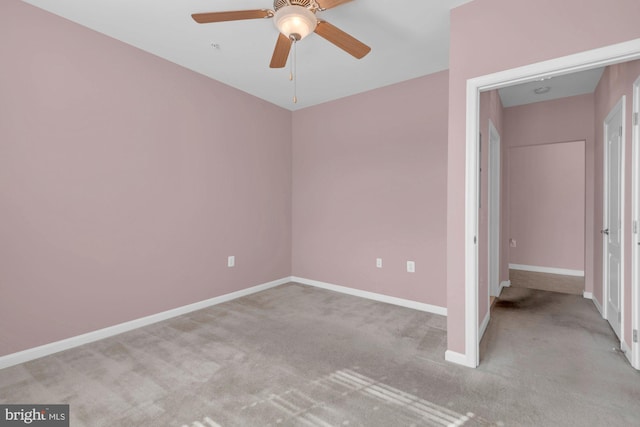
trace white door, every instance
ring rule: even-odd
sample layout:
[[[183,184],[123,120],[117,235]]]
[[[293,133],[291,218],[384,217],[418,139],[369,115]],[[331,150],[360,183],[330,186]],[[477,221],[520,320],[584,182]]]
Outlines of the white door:
[[[605,315],[617,335],[621,338],[621,311],[622,303],[621,290],[623,266],[622,256],[623,240],[622,228],[623,212],[623,183],[622,179],[623,167],[623,131],[624,97],[612,110],[607,117],[604,124],[605,150],[604,181],[604,224],[602,232],[604,243],[604,277]]]
[[[500,136],[491,121],[489,123],[489,149],[488,172],[489,177],[488,182],[489,191],[488,214],[489,218],[488,223],[489,228],[488,232],[489,240],[489,291],[491,296],[499,296],[500,286],[500,277],[499,273],[500,259],[500,252],[499,248],[500,236],[500,149]]]
[[[640,231],[640,122],[640,76],[633,84],[632,138],[632,145],[633,159],[632,164],[633,176],[632,180],[633,216],[632,267],[632,355],[632,364],[635,368],[640,370],[640,344],[638,341],[638,331],[640,331]]]

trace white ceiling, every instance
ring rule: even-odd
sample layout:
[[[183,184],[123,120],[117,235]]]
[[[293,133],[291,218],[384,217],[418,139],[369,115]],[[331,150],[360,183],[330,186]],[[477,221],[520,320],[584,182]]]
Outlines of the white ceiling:
[[[499,89],[501,99],[504,108],[515,106],[579,95],[593,93],[604,71],[604,67],[583,71],[542,80],[520,84]],[[548,87],[549,91],[542,94],[537,94],[533,91],[537,88],[545,88]]]
[[[191,13],[252,9],[273,9],[273,2],[268,0],[22,0],[31,4],[222,82],[287,109],[295,110],[447,69],[449,46],[449,10],[472,0],[356,0],[317,14],[322,18],[370,46],[373,50],[361,60],[356,59],[314,33],[297,44],[297,104],[292,103],[293,85],[289,80],[289,69],[270,69],[269,64],[278,33],[271,19],[262,19],[197,25],[190,17]]]

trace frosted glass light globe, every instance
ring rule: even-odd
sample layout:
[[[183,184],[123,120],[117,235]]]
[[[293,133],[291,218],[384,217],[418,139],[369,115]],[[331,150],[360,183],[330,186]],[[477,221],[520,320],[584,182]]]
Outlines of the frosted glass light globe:
[[[296,5],[290,5],[281,8],[275,12],[273,20],[276,27],[281,33],[290,38],[292,36],[297,40],[301,40],[314,31],[317,25],[317,19],[314,13],[308,9],[304,7]]]

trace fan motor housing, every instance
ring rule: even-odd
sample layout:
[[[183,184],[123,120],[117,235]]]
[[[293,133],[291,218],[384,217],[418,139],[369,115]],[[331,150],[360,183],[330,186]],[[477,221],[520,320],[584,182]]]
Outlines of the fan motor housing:
[[[276,11],[286,6],[292,5],[295,6],[301,6],[306,8],[310,8],[314,5],[312,0],[275,0],[274,3],[274,10]]]

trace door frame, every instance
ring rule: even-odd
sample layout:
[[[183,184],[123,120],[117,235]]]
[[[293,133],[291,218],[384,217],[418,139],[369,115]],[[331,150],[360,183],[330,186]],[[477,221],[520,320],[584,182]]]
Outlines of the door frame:
[[[631,122],[632,131],[631,135],[632,139],[632,220],[633,222],[632,245],[632,331],[640,331],[640,248],[640,230],[637,228],[640,227],[640,119],[640,80],[640,76],[633,84],[632,122]],[[637,339],[634,343],[632,336],[631,351],[631,363],[636,369],[640,369],[640,344]]]
[[[608,122],[619,112],[621,113],[620,158],[620,197],[619,204],[621,225],[620,226],[620,288],[619,292],[620,304],[620,344],[624,342],[624,298],[625,244],[625,151],[625,115],[626,97],[624,94],[611,109],[603,122],[603,193],[603,216],[602,229],[608,228],[609,221],[607,205],[608,195],[608,181],[609,163],[607,146],[609,126]],[[602,317],[608,321],[608,304],[609,286],[608,282],[609,264],[607,261],[607,239],[603,237],[602,242],[603,253],[602,264],[603,268],[602,299]]]
[[[479,125],[479,105],[480,91],[486,91],[516,84],[534,81],[544,78],[552,77],[633,60],[640,58],[640,38],[567,56],[481,76],[467,80],[466,95],[466,119],[465,204],[465,251],[464,255],[465,275],[465,354],[460,356],[449,354],[444,355],[448,360],[473,368],[477,367],[479,363],[478,285],[478,222],[477,187],[479,179],[476,167],[477,162]]]
[[[500,285],[500,252],[501,198],[501,137],[493,123],[489,118],[488,159],[488,201],[487,205],[488,219],[488,280],[489,296],[499,296],[501,290]],[[495,247],[492,248],[491,242],[495,242]]]

